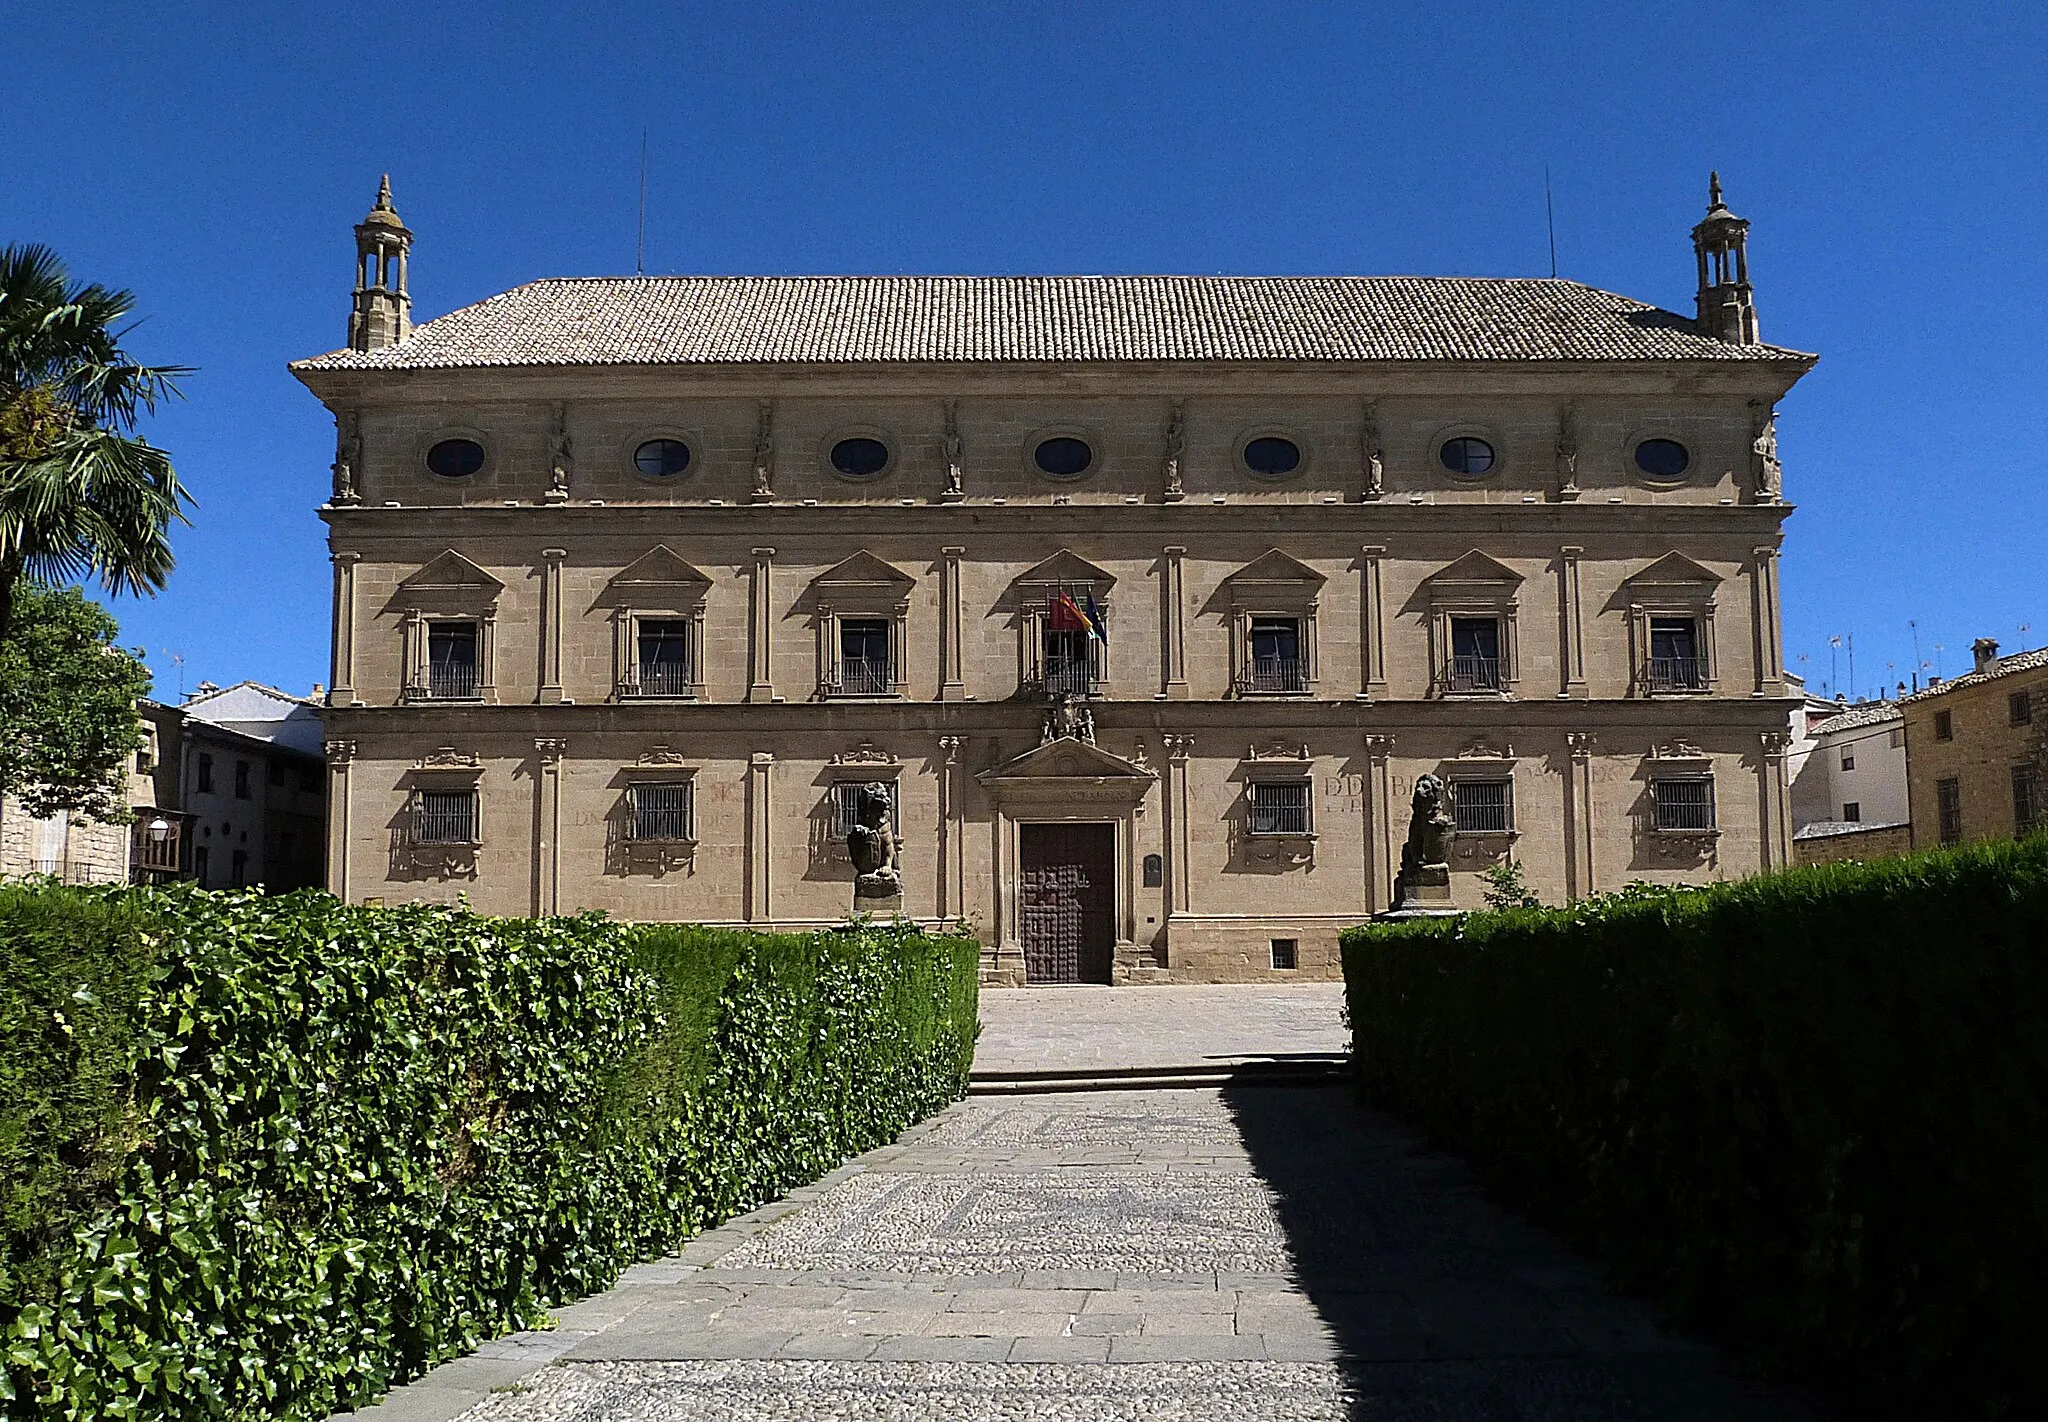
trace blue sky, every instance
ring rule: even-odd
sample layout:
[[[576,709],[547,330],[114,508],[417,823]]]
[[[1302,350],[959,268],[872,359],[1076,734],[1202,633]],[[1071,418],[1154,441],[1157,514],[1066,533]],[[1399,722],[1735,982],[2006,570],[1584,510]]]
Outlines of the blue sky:
[[[1560,274],[1688,312],[1694,279],[1687,235],[1714,167],[1747,218],[1764,336],[1824,357],[1783,406],[1781,436],[1794,515],[1783,573],[1789,665],[1828,680],[1831,635],[1854,638],[1858,691],[1909,676],[1916,620],[1922,660],[1966,670],[1972,637],[2048,644],[2048,362],[2037,327],[2048,298],[2048,10],[2023,4],[1264,4],[456,5],[17,4],[0,5],[2,241],[51,243],[79,276],[133,288],[147,319],[130,344],[149,359],[198,367],[185,401],[150,424],[200,501],[166,594],[113,607],[171,697],[179,684],[253,677],[300,691],[327,677],[328,570],[316,507],[326,491],[332,424],[283,366],[341,343],[356,222],[386,169],[416,240],[412,288],[423,319],[537,276],[632,271],[641,130],[650,133],[647,269],[658,272],[1293,272],[1545,274],[1544,168],[1554,181]]]

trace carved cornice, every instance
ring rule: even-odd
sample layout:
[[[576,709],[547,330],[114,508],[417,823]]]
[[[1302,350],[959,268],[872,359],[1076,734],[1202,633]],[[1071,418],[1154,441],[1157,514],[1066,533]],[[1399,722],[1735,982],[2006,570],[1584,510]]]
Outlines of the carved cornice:
[[[1516,757],[1512,744],[1504,742],[1498,749],[1483,735],[1470,740],[1455,756],[1448,758],[1459,761],[1514,761]]]
[[[872,741],[862,740],[855,746],[834,754],[829,763],[835,767],[866,767],[879,766],[898,767],[901,763],[896,755],[886,750],[876,747]]]
[[[443,746],[415,760],[412,768],[418,771],[441,770],[479,770],[482,766],[481,758],[472,753],[458,751],[454,746]]]
[[[690,763],[690,758],[664,744],[653,746],[638,757],[635,764],[642,766],[678,766]]]
[[[1243,761],[1249,763],[1287,762],[1297,764],[1307,764],[1311,759],[1308,744],[1291,742],[1281,738],[1275,738],[1262,745],[1257,743],[1251,744]]]
[[[1653,745],[1647,758],[1656,762],[1680,761],[1696,763],[1711,762],[1712,756],[1696,744],[1682,738],[1676,738],[1670,741]]]

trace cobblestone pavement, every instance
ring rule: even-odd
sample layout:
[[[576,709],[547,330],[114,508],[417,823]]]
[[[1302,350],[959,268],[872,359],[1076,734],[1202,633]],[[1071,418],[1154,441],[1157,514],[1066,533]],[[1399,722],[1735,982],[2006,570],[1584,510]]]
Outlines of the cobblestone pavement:
[[[470,1422],[692,1422],[696,1419],[1271,1419],[1275,1422],[1489,1422],[1493,1419],[1761,1422],[1807,1418],[1797,1405],[1722,1373],[1710,1348],[1664,1334],[1644,1309],[1604,1292],[1592,1268],[1483,1199],[1462,1167],[1353,1103],[1348,1088],[1237,1087],[971,1098],[792,1197],[696,1239],[679,1258],[630,1269],[612,1292],[562,1310],[556,1330],[516,1335],[439,1369],[367,1414],[365,1422],[436,1422],[468,1411]]]
[[[1340,1053],[1348,1048],[1340,982],[1286,985],[1178,985],[1135,988],[1077,987],[983,989],[980,996],[982,1029],[974,1062],[978,1071],[1072,1070],[1101,1067],[1196,1066],[1219,1062]]]

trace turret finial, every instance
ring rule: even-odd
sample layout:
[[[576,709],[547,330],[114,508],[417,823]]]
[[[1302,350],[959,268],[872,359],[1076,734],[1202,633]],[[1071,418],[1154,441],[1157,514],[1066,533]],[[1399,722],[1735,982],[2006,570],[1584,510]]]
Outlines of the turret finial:
[[[1724,206],[1721,183],[1719,178],[1718,171],[1710,171],[1710,209]]]
[[[380,187],[374,207],[376,210],[389,211],[393,210],[390,187],[389,176],[387,172],[380,177]],[[1718,184],[1716,190],[1718,192]]]

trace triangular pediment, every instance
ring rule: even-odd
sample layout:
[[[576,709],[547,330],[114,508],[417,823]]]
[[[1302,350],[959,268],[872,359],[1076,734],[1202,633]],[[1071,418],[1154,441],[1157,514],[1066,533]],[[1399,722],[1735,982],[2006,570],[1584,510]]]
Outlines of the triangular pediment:
[[[1430,576],[1426,581],[1431,584],[1473,585],[1478,584],[1506,587],[1518,586],[1524,580],[1523,576],[1504,564],[1475,548]]]
[[[617,593],[653,589],[703,588],[709,586],[711,578],[665,545],[656,545],[613,577],[606,586]]]
[[[885,588],[900,591],[916,586],[916,577],[865,550],[861,550],[813,579],[812,586],[818,589],[848,589],[876,590]]]
[[[1309,588],[1320,587],[1327,578],[1308,565],[1276,548],[1269,551],[1227,577],[1224,582],[1234,585],[1258,584],[1262,585],[1285,584]]]
[[[1697,562],[1673,550],[1625,580],[1626,585],[1642,585],[1712,587],[1723,581],[1721,577]]]
[[[477,564],[455,550],[441,552],[398,585],[397,594],[401,601],[423,599],[439,601],[454,598],[485,600],[493,599],[504,590],[504,584]]]
[[[1116,582],[1114,575],[1067,549],[1062,549],[1019,575],[1013,581],[1019,584],[1059,584],[1090,585],[1105,590]]]
[[[985,784],[995,782],[1015,783],[1031,781],[1118,780],[1149,783],[1156,778],[1154,772],[1079,738],[1066,737],[1044,743],[1001,765],[980,773],[977,778]]]

